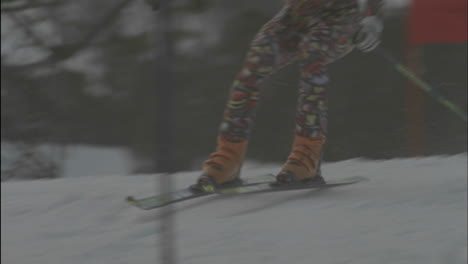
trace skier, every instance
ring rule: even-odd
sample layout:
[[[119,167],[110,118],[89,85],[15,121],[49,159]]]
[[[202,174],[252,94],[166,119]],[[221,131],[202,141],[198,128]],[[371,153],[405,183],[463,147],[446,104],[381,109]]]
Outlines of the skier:
[[[372,51],[380,42],[380,36],[383,29],[382,18],[382,0],[368,0],[365,15],[359,9],[358,0],[287,0],[280,12],[262,27],[252,42],[243,66],[233,84],[217,139],[217,148],[202,165],[203,170],[194,188],[204,188],[208,186],[215,188],[222,188],[239,182],[239,174],[247,147],[249,135],[253,124],[256,106],[259,100],[262,86],[266,79],[281,68],[292,63],[298,63],[300,67],[300,79],[298,103],[296,113],[296,123],[295,134],[290,154],[276,177],[277,184],[283,184],[309,182],[325,182],[320,173],[321,156],[327,132],[327,99],[326,92],[329,81],[326,65],[346,55],[355,47],[364,52]]]

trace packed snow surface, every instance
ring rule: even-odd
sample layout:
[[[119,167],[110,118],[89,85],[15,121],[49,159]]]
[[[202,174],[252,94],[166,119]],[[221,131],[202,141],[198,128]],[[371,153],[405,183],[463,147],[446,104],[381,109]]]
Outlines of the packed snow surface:
[[[177,263],[210,264],[251,264],[255,263],[286,264],[465,264],[467,260],[467,154],[461,155],[375,161],[360,159],[324,164],[325,179],[336,179],[357,175],[366,177],[371,180],[349,186],[319,191],[307,190],[227,197],[213,196],[182,202],[173,207],[177,213],[175,223]],[[128,194],[140,197],[157,193],[157,175],[116,176],[80,177],[38,181],[7,182],[1,184],[1,262],[7,264],[116,264],[159,263],[159,258],[161,210],[144,211],[127,205],[123,200]],[[247,163],[243,171],[244,177],[276,172],[279,165]],[[195,182],[198,172],[185,172],[173,175],[177,189]]]

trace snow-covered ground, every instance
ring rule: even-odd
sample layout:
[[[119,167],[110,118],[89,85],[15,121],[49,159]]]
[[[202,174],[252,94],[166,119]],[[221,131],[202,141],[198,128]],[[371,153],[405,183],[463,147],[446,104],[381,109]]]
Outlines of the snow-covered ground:
[[[320,191],[307,190],[231,197],[213,196],[180,203],[175,206],[177,213],[176,227],[178,263],[209,264],[250,264],[257,263],[282,264],[466,264],[467,257],[467,154],[452,156],[374,161],[357,159],[325,164],[324,169],[325,176],[330,179],[356,175],[368,177],[370,181],[350,186]],[[158,263],[159,225],[161,219],[159,210],[143,211],[123,203],[126,195],[145,196],[156,192],[156,177],[151,175],[131,176],[118,175],[106,177],[76,177],[51,180],[1,183],[1,262],[7,264],[117,264]],[[261,165],[252,163],[245,166],[244,176],[275,172],[278,168],[276,164]],[[177,188],[193,183],[197,176],[197,171],[174,174]]]

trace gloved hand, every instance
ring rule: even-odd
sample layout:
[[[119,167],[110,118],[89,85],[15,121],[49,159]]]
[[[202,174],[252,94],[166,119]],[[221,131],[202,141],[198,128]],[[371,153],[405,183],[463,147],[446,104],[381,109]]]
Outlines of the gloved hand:
[[[364,52],[369,52],[376,48],[380,44],[381,40],[381,34],[383,30],[383,24],[381,20],[375,16],[367,16],[361,21],[360,26],[361,26],[354,38],[354,43],[358,49]]]

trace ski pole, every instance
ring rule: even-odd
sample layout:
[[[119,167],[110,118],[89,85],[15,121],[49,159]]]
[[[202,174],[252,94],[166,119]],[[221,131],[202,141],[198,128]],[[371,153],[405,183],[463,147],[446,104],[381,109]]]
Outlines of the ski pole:
[[[420,88],[426,92],[430,95],[437,101],[443,105],[461,118],[467,123],[467,113],[462,110],[455,104],[444,97],[432,86],[417,76],[412,72],[396,60],[388,51],[381,47],[377,47],[374,51],[378,54],[386,59],[390,63],[394,66],[396,70],[406,77],[414,82]]]

